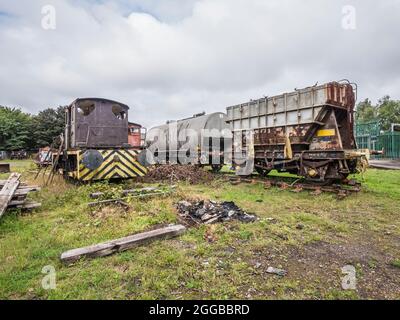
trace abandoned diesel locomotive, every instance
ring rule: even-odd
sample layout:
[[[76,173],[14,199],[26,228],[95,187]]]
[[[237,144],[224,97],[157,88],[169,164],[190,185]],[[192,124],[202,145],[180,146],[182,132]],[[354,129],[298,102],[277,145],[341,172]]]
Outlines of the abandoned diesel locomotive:
[[[232,128],[234,140],[233,163],[239,166],[239,160],[243,154],[251,154],[254,159],[254,167],[262,175],[266,175],[273,169],[294,173],[313,181],[326,182],[345,179],[349,174],[357,172],[357,168],[360,164],[364,164],[369,155],[368,150],[356,150],[356,144],[353,132],[354,120],[353,115],[356,97],[356,86],[347,81],[340,81],[317,85],[276,96],[263,98],[227,108],[227,116]]]
[[[63,172],[64,176],[81,181],[87,181],[118,178],[131,178],[145,175],[147,171],[136,159],[141,146],[133,146],[128,143],[128,106],[115,101],[97,98],[87,98],[85,99],[78,99],[66,107],[65,128],[63,143],[58,152],[53,153],[53,166]]]

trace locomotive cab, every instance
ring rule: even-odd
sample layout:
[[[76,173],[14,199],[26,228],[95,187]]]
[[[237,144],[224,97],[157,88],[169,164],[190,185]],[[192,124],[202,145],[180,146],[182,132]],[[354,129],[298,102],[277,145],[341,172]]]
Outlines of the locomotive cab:
[[[62,154],[54,153],[53,158],[53,164],[62,171],[64,175],[73,179],[84,181],[88,181],[117,178],[132,178],[145,175],[147,171],[137,160],[138,151],[129,144],[128,137],[128,115],[129,107],[122,103],[116,101],[98,98],[87,98],[83,99],[77,99],[65,108],[65,134]]]
[[[66,131],[65,136],[66,138],[65,149],[86,148],[117,148],[128,147],[128,114],[129,106],[115,101],[95,98],[88,99],[77,99],[71,105],[66,108]]]

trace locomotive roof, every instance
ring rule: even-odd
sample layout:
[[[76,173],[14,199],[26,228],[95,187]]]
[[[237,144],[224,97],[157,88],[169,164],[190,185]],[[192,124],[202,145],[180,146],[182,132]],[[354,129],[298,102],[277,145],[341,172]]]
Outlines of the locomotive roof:
[[[88,100],[98,102],[102,102],[114,104],[118,104],[128,109],[129,109],[129,106],[123,103],[113,100],[101,98],[78,98],[72,102],[71,105],[75,103]]]

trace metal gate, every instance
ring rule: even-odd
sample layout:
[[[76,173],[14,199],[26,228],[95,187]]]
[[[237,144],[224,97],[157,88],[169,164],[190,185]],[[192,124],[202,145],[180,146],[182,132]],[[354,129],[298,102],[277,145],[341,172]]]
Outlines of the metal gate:
[[[371,157],[378,159],[400,159],[400,131],[390,131],[386,132],[382,131],[378,122],[370,122],[368,123],[362,123],[356,124],[355,131],[357,147],[362,149],[365,148],[373,150],[384,150],[384,155],[376,155]]]
[[[380,135],[377,142],[378,150],[384,149],[384,155],[379,157],[381,158],[385,158],[396,159],[400,158],[400,132],[389,132]]]

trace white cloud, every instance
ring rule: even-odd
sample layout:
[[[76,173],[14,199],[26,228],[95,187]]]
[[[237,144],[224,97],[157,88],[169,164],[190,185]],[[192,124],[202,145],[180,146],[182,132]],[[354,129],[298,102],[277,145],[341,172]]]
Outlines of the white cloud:
[[[359,84],[359,97],[377,99],[385,94],[400,98],[400,66],[398,62],[400,47],[397,43],[400,29],[400,2],[387,0],[378,2],[366,0],[349,3],[356,8],[357,29],[345,31],[341,26],[343,6],[349,1],[331,1],[311,0],[307,2],[284,0],[201,0],[197,1],[165,0],[151,0],[89,1],[85,2],[58,0],[21,1],[3,0],[0,6],[0,23],[0,104],[20,106],[32,113],[45,107],[67,104],[77,97],[96,96],[114,99],[128,104],[133,108],[129,119],[150,126],[171,119],[183,117],[202,111],[224,111],[226,106],[264,95],[271,95],[320,82],[347,78]],[[57,29],[52,32],[41,29],[41,5],[53,4],[57,11]]]

